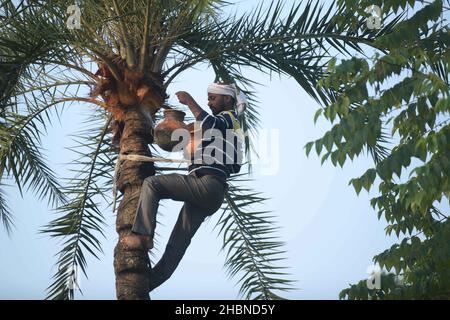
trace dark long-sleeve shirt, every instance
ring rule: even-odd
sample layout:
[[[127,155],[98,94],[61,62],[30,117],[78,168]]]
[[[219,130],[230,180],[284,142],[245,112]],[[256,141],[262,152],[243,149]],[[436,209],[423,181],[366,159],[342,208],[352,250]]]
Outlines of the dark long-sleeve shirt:
[[[188,167],[189,173],[197,170],[213,172],[225,178],[229,177],[232,174],[239,172],[242,164],[242,148],[243,140],[242,135],[239,135],[240,127],[236,112],[234,111],[223,111],[216,115],[211,115],[203,110],[195,120],[201,121],[202,136],[202,140],[195,151],[194,156],[194,162]],[[201,159],[200,163],[196,163],[195,159]]]

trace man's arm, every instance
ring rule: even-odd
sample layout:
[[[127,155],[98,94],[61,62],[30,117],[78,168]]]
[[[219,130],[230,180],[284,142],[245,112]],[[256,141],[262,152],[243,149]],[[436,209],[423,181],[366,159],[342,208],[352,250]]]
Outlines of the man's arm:
[[[202,109],[192,97],[190,94],[184,91],[180,91],[176,93],[180,103],[187,105],[197,120],[200,116],[202,112],[206,112],[206,111]]]
[[[224,135],[227,129],[233,129],[233,121],[229,115],[223,115],[214,116],[209,114],[197,104],[190,94],[184,91],[180,91],[176,93],[180,103],[187,105],[193,114],[196,120],[202,122],[202,129],[205,130],[214,128],[220,130]]]

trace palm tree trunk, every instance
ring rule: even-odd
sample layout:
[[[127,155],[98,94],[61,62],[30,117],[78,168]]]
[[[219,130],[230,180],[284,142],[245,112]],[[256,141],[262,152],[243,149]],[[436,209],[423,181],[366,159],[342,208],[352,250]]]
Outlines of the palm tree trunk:
[[[114,266],[116,278],[116,291],[117,299],[122,300],[149,300],[149,272],[150,264],[148,253],[142,250],[126,250],[120,241],[119,241],[114,250]],[[153,162],[123,161],[118,173],[117,182],[117,189],[123,193],[123,198],[118,208],[116,223],[116,230],[119,235],[119,240],[130,233],[134,219],[142,183],[145,178],[156,173]],[[151,126],[146,117],[140,112],[138,107],[133,108],[126,108],[124,120],[125,124],[124,129],[120,143],[120,154],[135,154],[147,156],[152,156],[148,144],[153,142]]]

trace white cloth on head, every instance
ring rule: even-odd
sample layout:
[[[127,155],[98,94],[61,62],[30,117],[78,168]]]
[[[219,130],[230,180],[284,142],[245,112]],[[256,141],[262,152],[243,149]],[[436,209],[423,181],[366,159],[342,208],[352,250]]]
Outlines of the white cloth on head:
[[[243,92],[234,84],[228,85],[214,83],[208,86],[208,93],[218,94],[223,95],[227,95],[231,96],[236,100],[237,112],[239,115],[243,113],[245,111],[247,102],[247,98]]]

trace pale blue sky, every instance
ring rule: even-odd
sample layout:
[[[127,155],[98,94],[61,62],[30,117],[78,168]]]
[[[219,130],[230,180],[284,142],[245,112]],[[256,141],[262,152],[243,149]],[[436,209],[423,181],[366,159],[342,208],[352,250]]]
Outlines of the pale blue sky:
[[[376,213],[369,204],[369,199],[377,194],[372,189],[370,195],[363,190],[358,197],[348,182],[351,178],[359,176],[372,165],[372,158],[364,155],[353,161],[348,161],[342,169],[326,161],[323,166],[313,150],[307,159],[303,147],[306,143],[322,136],[331,126],[320,118],[315,126],[312,118],[319,106],[291,79],[266,76],[254,71],[246,73],[264,85],[258,87],[262,128],[279,130],[279,171],[273,175],[262,175],[259,167],[255,165],[252,187],[271,199],[267,201],[264,209],[273,210],[280,229],[277,235],[286,243],[286,260],[281,263],[291,275],[290,279],[297,280],[297,290],[282,294],[288,299],[337,299],[339,292],[349,284],[367,278],[366,270],[372,263],[372,256],[386,249],[397,240],[393,237],[387,237],[384,232],[385,220],[378,221]],[[45,289],[50,283],[59,246],[46,236],[38,234],[37,230],[55,217],[46,206],[27,193],[22,200],[15,188],[8,188],[9,202],[16,218],[16,230],[10,239],[0,231],[0,299],[42,299],[45,295]],[[223,265],[225,258],[220,251],[221,239],[213,228],[221,213],[216,213],[211,219],[203,224],[191,243],[186,255],[172,277],[152,294],[152,299],[238,299],[238,286],[236,280],[227,278]],[[89,258],[88,273],[89,279],[82,278],[81,287],[85,296],[76,295],[82,299],[115,299],[115,288],[113,264],[113,249],[117,241],[114,215],[110,210],[104,212],[108,225],[105,231],[107,238],[103,243],[104,254],[100,260]],[[90,110],[89,106],[74,105],[64,110],[61,126],[56,120],[44,141],[47,156],[58,174],[66,174],[63,164],[74,158],[74,154],[63,148],[74,144],[68,136],[78,130],[81,118],[80,114]],[[214,78],[212,70],[200,69],[186,72],[169,89],[168,93],[173,97],[176,91],[183,90],[190,92],[200,105],[206,108],[206,87]],[[164,200],[163,215],[159,220],[165,226],[159,225],[160,243],[165,245],[182,203]],[[243,8],[248,8],[256,2],[250,1],[241,1]],[[177,102],[172,97],[170,102]]]

